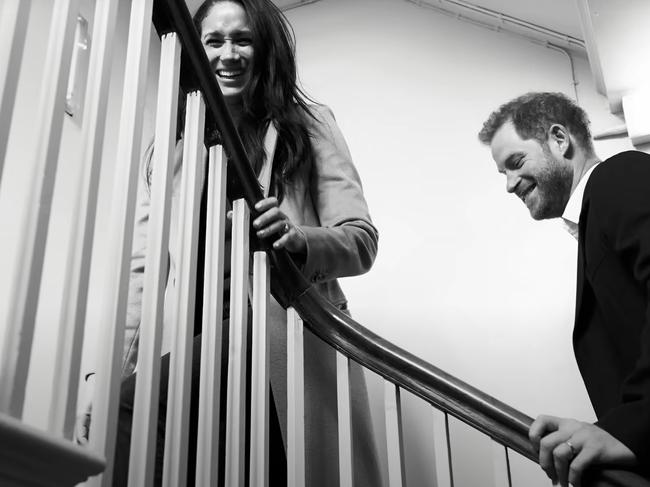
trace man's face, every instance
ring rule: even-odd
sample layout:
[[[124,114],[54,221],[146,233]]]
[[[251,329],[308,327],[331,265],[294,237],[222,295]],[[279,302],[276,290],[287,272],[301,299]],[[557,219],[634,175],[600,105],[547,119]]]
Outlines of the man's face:
[[[573,177],[573,168],[570,162],[565,161],[558,151],[555,155],[547,144],[542,144],[535,139],[524,140],[517,133],[512,122],[506,122],[496,131],[491,144],[491,151],[499,172],[506,175],[507,181],[506,188],[508,192],[516,194],[524,203],[535,220],[539,220],[558,217],[562,215],[570,196]]]

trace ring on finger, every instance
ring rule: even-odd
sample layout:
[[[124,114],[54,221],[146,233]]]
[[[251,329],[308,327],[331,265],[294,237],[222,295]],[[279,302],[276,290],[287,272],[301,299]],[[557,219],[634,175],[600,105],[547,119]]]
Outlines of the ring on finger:
[[[290,228],[288,221],[285,221],[282,227],[282,233],[285,234],[289,232]]]
[[[571,454],[571,456],[574,457],[577,455],[577,451],[574,445],[568,440],[564,443],[569,447]]]

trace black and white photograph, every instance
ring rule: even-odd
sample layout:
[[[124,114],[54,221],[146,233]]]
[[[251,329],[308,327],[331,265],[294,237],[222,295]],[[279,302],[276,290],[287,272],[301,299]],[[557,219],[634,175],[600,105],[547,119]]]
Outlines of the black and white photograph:
[[[650,487],[650,0],[0,0],[0,487]]]

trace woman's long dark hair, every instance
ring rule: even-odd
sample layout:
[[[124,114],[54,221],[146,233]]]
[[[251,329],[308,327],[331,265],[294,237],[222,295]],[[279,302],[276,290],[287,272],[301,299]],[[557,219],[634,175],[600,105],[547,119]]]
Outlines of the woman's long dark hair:
[[[295,54],[295,42],[293,32],[283,13],[269,0],[206,0],[199,8],[193,18],[197,31],[201,33],[203,22],[214,5],[220,2],[229,1],[239,4],[245,10],[252,35],[254,52],[253,71],[248,88],[243,95],[243,113],[237,128],[256,175],[260,171],[264,155],[263,143],[268,123],[273,120],[278,131],[272,184],[278,197],[282,199],[284,186],[290,183],[298,171],[310,167],[313,161],[313,157],[306,117],[313,116],[308,107],[308,102],[313,102],[297,85]]]

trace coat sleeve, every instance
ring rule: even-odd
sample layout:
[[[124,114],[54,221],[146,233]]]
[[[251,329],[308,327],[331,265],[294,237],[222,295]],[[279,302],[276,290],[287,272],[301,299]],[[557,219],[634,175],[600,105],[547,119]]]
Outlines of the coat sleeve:
[[[650,158],[646,154],[629,152],[619,155],[603,169],[597,190],[600,194],[598,206],[593,209],[602,223],[602,242],[615,253],[633,278],[645,300],[645,315],[638,345],[638,354],[633,370],[625,377],[620,391],[621,399],[620,405],[611,409],[600,418],[597,424],[622,442],[634,452],[640,465],[650,468]],[[637,344],[630,344],[631,350],[635,350]]]
[[[308,248],[302,273],[313,283],[328,281],[341,277],[358,275],[367,272],[373,264],[377,252],[378,232],[371,222],[359,175],[352,162],[349,150],[329,108],[320,106],[312,109],[316,120],[310,128],[314,161],[309,182],[311,197],[321,226],[300,226],[306,238]]]
[[[145,264],[147,249],[147,241],[150,210],[150,162],[153,157],[153,145],[150,145],[143,157],[143,167],[141,171],[142,177],[138,184],[138,188],[130,270],[129,286],[122,368],[122,375],[127,376],[133,373],[137,362],[140,322],[141,324],[142,304]],[[176,145],[174,156],[173,179],[174,189],[179,185],[182,157],[182,141],[178,141]],[[169,272],[169,258],[167,262],[167,276]]]

